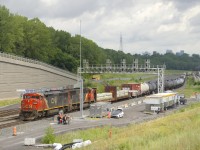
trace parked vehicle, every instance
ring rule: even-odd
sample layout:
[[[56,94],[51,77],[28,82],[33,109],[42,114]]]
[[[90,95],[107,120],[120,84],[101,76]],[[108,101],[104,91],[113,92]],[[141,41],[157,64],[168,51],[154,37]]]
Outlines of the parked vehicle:
[[[180,105],[181,104],[185,105],[187,103],[187,99],[186,99],[184,94],[179,94],[180,101]]]
[[[122,108],[118,108],[118,109],[112,111],[111,114],[111,118],[122,118],[124,115],[123,109]]]

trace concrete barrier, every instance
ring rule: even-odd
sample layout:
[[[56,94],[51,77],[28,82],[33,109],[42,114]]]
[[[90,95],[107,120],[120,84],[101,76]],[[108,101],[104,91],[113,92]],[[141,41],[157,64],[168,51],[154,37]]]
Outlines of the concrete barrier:
[[[19,98],[19,97],[21,93],[17,91],[20,89],[31,89],[50,88],[54,88],[61,87],[69,85],[74,85],[77,81],[77,75],[69,72],[49,65],[41,62],[23,58],[17,56],[13,57],[11,57],[13,56],[8,54],[0,53],[0,94],[0,100],[3,99]]]

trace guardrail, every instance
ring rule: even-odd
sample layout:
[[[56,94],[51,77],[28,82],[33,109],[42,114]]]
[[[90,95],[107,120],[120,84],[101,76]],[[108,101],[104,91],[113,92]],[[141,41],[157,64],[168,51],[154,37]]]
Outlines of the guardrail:
[[[46,63],[36,60],[28,58],[18,56],[13,54],[9,54],[4,52],[0,52],[0,56],[3,57],[4,57],[12,59],[21,61],[30,63],[35,64],[36,64],[46,67],[59,71],[65,73],[69,74],[73,76],[76,75],[70,72],[56,67]]]

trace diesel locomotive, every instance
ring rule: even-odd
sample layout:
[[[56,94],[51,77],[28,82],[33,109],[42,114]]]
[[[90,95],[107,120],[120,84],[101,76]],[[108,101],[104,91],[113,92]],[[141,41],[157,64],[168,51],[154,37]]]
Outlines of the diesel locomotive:
[[[52,90],[40,92],[31,93],[27,93],[23,94],[23,99],[21,102],[21,108],[20,113],[19,115],[21,120],[33,120],[37,118],[42,117],[48,116],[51,114],[57,113],[61,110],[64,112],[68,112],[79,108],[80,100],[80,89],[70,89],[66,90]],[[96,89],[92,89],[86,88],[83,91],[83,99],[84,107],[90,106],[88,105],[96,101]]]

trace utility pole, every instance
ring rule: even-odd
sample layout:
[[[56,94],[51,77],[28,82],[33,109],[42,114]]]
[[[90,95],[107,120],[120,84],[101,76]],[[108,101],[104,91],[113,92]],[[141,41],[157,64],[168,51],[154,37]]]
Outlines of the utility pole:
[[[158,86],[158,93],[163,93],[164,91],[164,73],[165,67],[164,69],[165,65],[163,68],[159,68],[158,66],[158,81],[157,84],[158,82],[157,88]]]
[[[80,77],[79,81],[80,85],[80,106],[81,118],[83,118],[83,80],[81,74],[81,68],[82,70],[81,65],[81,52],[82,54],[81,49],[81,19],[80,22],[80,70],[79,74],[80,72]]]

